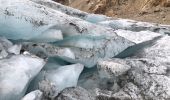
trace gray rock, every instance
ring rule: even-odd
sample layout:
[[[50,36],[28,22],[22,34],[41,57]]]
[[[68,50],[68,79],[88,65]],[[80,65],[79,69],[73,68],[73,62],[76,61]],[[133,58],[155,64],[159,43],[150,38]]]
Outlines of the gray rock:
[[[80,87],[77,87],[73,88],[68,88],[62,91],[58,97],[57,96],[56,100],[95,100],[95,98],[86,90]]]
[[[116,93],[111,92],[113,91],[102,90],[96,89],[96,96],[97,100],[143,100],[142,95],[141,97],[140,91],[137,86],[136,86],[132,83],[127,83],[125,86]]]
[[[164,36],[153,43],[139,50],[132,55],[134,56],[124,59],[125,60],[127,65],[131,66],[131,68],[126,76],[126,78],[122,79],[120,78],[119,82],[121,83],[120,85],[124,84],[128,82],[131,82],[137,86],[140,91],[140,93],[142,96],[144,100],[166,100],[170,99],[170,80],[169,73],[170,75],[169,68],[169,59],[170,51],[169,53],[170,48],[170,44],[165,42],[170,40],[170,37],[168,36]]]
[[[98,70],[100,74],[100,78],[96,81],[100,80],[98,84],[102,83],[101,79],[101,75],[105,76],[107,78],[111,81],[115,81],[113,82],[111,87],[107,88],[101,88],[99,84],[96,90],[94,88],[96,97],[99,100],[169,100],[170,98],[170,73],[169,68],[170,70],[169,64],[170,56],[170,44],[166,42],[170,40],[170,36],[164,36],[145,45],[140,49],[135,51],[132,55],[127,58],[122,59],[118,59],[114,58],[113,60],[100,60],[98,64]],[[121,87],[116,91],[112,91],[118,87],[112,87],[116,84]],[[109,85],[107,84],[102,84],[108,87]],[[91,78],[93,77],[89,77],[88,82]],[[120,66],[115,66],[118,65]]]
[[[113,99],[114,98],[116,100],[143,100],[143,99],[140,93],[140,89],[137,89],[139,88],[132,83],[128,83],[121,89],[120,90],[120,91],[114,94],[112,94],[111,98]]]
[[[131,67],[125,64],[127,63],[123,60],[118,59],[114,59],[114,60],[109,59],[107,60],[100,60],[97,65],[98,71],[101,77],[111,78],[122,75],[123,74],[127,72]]]

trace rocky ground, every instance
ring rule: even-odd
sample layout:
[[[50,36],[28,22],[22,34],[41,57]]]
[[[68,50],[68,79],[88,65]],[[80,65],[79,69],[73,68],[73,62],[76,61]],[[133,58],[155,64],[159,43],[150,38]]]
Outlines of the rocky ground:
[[[62,1],[61,3],[65,4],[72,7],[85,11],[91,13],[99,14],[103,14],[109,16],[117,18],[124,18],[137,20],[142,21],[159,23],[164,24],[170,24],[170,1],[168,0],[55,0],[58,1]]]

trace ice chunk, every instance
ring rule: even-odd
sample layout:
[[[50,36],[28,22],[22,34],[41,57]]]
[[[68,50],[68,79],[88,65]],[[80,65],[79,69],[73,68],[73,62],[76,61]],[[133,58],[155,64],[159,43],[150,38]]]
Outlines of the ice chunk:
[[[20,100],[42,100],[43,94],[40,90],[37,90],[33,91],[29,93]]]
[[[82,36],[77,36],[66,38],[62,41],[55,42],[55,45],[59,46],[68,47],[74,52],[75,56],[76,59],[64,58],[63,59],[69,62],[74,63],[81,63],[85,65],[86,67],[90,67],[89,68],[94,66],[99,58],[108,58],[113,57],[121,52],[130,46],[134,45],[134,43],[123,38],[118,36],[112,36],[114,37],[108,36],[98,36],[84,35],[80,35]]]
[[[13,46],[13,45],[10,41],[3,37],[0,37],[0,59],[7,57],[8,55],[7,49]]]
[[[53,45],[45,43],[34,43],[26,42],[21,44],[23,45],[22,49],[26,51],[30,51],[29,52],[34,54],[42,58],[53,57],[59,57],[63,58],[66,57],[71,59],[75,59],[75,55],[73,51],[70,50],[72,49],[66,48],[68,47],[64,48]]]
[[[71,52],[71,49],[67,48],[66,48],[62,48],[64,49],[60,49],[58,52],[58,56],[63,57],[67,57],[73,59],[75,59],[75,55],[72,50]]]
[[[49,29],[43,32],[42,33],[40,37],[35,37],[29,40],[36,42],[54,42],[58,40],[62,40],[63,38],[62,32],[59,30],[53,29]]]
[[[8,51],[10,53],[17,54],[15,55],[20,54],[20,51],[22,46],[20,45],[13,45],[12,47],[8,48],[7,52]]]
[[[45,63],[43,59],[38,58],[34,56],[22,55],[16,55],[6,59],[0,60],[0,87],[1,85],[0,92],[0,100],[20,100],[24,95],[26,91],[27,87],[28,86],[30,81],[38,74],[44,65]]]
[[[0,45],[0,59],[4,58],[8,56],[8,53],[7,52],[1,44]]]
[[[43,39],[47,39],[51,38],[52,31],[55,36],[56,37],[52,37],[57,39],[55,40],[62,39],[61,35],[62,35],[60,31],[56,30],[51,31],[49,23],[50,17],[48,20],[45,16],[46,14],[41,12],[41,9],[38,10],[35,6],[33,8],[33,4],[32,2],[28,0],[18,1],[19,0],[7,1],[2,0],[0,12],[0,27],[1,27],[0,31],[0,35],[3,36],[8,37],[6,38],[11,39],[18,40],[16,39],[31,40],[35,40],[36,37],[36,42],[38,38],[39,39],[43,41]],[[21,7],[24,7],[24,9],[19,8]],[[51,40],[48,40],[48,42],[51,42]],[[27,12],[24,11],[28,10],[27,11]],[[59,36],[56,36],[57,35]]]
[[[154,39],[156,37],[161,36],[161,34],[149,31],[144,31],[136,32],[125,30],[119,30],[121,29],[115,31],[118,35],[123,37],[133,42],[138,44],[139,43],[140,43]]]
[[[0,43],[2,44],[5,49],[6,50],[12,46],[13,46],[13,43],[5,38],[6,37],[0,37]]]
[[[44,42],[52,42],[56,40],[62,40],[64,35],[64,37],[76,35],[85,34],[92,34],[99,35],[104,34],[111,35],[115,35],[114,30],[110,28],[100,26],[86,21],[79,18],[73,17],[56,10],[50,8],[36,3],[29,0],[21,0],[23,1],[15,0],[12,1],[2,0],[3,1],[0,7],[0,28],[0,36],[4,36],[8,38],[9,39],[18,40],[18,39],[35,41]],[[55,35],[54,36],[54,37],[51,36]]]
[[[80,74],[82,71],[84,67],[83,65],[79,64],[73,64],[75,65],[71,65],[63,66],[57,69],[50,70],[44,71],[42,71],[33,82],[31,85],[32,86],[34,86],[30,88],[34,89],[38,88],[43,91],[45,96],[52,98],[56,97],[58,94],[59,93],[64,89],[70,87],[75,87],[77,84],[78,79]]]

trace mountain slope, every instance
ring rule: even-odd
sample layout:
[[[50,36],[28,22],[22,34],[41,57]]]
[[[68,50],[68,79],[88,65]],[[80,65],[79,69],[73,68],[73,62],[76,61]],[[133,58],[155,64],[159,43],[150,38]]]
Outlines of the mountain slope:
[[[157,22],[155,23],[169,24],[170,22],[170,0],[63,0],[68,2],[63,4],[65,4],[78,9],[91,13],[102,14],[113,17],[118,17],[138,20],[142,21]],[[60,1],[62,0],[57,0]]]

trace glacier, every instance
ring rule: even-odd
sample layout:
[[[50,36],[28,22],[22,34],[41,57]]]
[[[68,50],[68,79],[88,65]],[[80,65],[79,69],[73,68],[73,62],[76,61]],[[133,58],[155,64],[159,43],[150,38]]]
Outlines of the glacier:
[[[108,17],[104,15],[92,14],[75,9],[55,2],[51,0],[0,0],[0,87],[0,100],[46,100],[50,99],[55,100],[106,100],[110,99],[129,100],[168,100],[170,97],[169,60],[170,46],[169,42],[170,38],[170,25],[163,25],[155,23],[143,22],[126,19]]]

